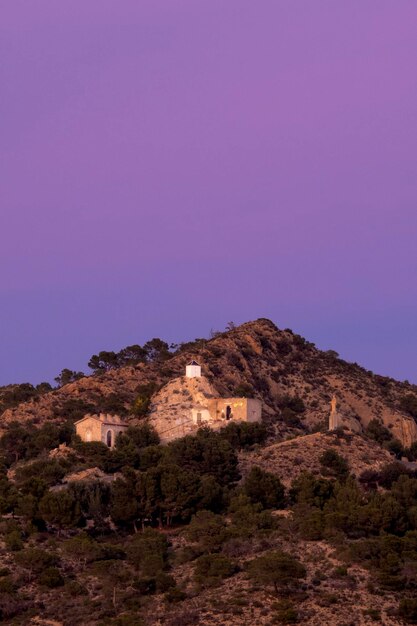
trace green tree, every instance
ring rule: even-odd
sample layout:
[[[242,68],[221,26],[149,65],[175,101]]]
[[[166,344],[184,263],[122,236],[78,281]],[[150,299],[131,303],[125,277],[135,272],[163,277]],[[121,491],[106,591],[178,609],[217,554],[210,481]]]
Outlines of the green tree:
[[[64,528],[70,528],[75,526],[80,522],[81,518],[79,505],[72,494],[67,489],[62,491],[52,492],[50,491],[45,494],[39,504],[39,511],[43,520],[49,524],[57,527],[60,532]]]
[[[143,348],[146,354],[148,361],[153,362],[162,362],[170,358],[171,354],[169,350],[169,345],[164,341],[159,338],[153,338],[153,339],[144,344]]]
[[[95,541],[85,533],[81,533],[68,539],[61,544],[61,548],[67,561],[73,565],[85,567],[87,563],[94,562],[103,556],[103,551],[97,542]]]
[[[194,578],[202,587],[210,587],[217,586],[224,579],[232,576],[236,573],[237,568],[233,561],[221,554],[208,554],[198,558],[195,565]]]
[[[230,443],[209,429],[200,429],[196,436],[187,436],[170,443],[168,449],[174,463],[185,469],[202,474],[212,475],[220,485],[229,485],[239,481],[240,475],[238,469],[238,458]]]
[[[247,567],[250,578],[263,585],[267,585],[272,584],[277,594],[280,589],[289,589],[299,580],[305,578],[306,570],[304,566],[293,556],[283,551],[279,550],[277,551],[269,552],[249,562]]]
[[[118,358],[117,354],[113,351],[100,351],[97,355],[93,355],[90,359],[88,363],[88,367],[93,370],[94,374],[102,373],[118,367]]]
[[[64,368],[58,376],[54,379],[60,387],[76,381],[84,377],[86,375],[80,371],[74,371],[67,368]]]
[[[166,566],[168,550],[168,542],[166,536],[159,532],[153,529],[148,528],[143,531],[133,536],[126,550],[128,561],[145,576],[154,576],[163,570]]]
[[[143,519],[144,513],[136,496],[135,482],[133,478],[127,479],[123,478],[119,478],[111,485],[110,514],[113,521],[120,526],[127,526],[132,525],[136,532],[136,525],[139,520]]]
[[[290,497],[293,502],[300,504],[305,504],[322,509],[327,501],[333,496],[334,490],[334,486],[333,481],[315,477],[314,475],[309,472],[303,472],[291,483]]]
[[[192,542],[197,542],[203,551],[211,553],[216,551],[221,547],[227,536],[227,528],[223,517],[210,511],[203,510],[196,513],[192,519],[186,530],[186,537]]]
[[[134,365],[138,363],[146,362],[147,353],[145,349],[138,344],[134,344],[126,347],[121,350],[118,354],[118,361],[119,365]]]
[[[252,503],[260,503],[264,509],[275,509],[284,508],[285,504],[285,489],[280,479],[272,473],[267,472],[256,466],[253,466],[245,480],[243,487],[244,491]]]

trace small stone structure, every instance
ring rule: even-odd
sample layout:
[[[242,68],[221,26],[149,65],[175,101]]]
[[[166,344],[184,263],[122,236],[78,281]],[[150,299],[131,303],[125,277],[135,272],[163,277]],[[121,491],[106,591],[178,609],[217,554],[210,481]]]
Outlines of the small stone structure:
[[[99,441],[107,445],[108,447],[113,448],[115,444],[117,435],[122,432],[124,432],[127,426],[119,416],[115,415],[104,414],[94,415],[88,414],[76,422],[75,421],[76,433],[85,442]]]
[[[189,378],[196,378],[201,377],[201,366],[194,360],[193,359],[186,367],[186,377]]]
[[[332,398],[331,403],[331,409],[329,417],[329,431],[334,431],[341,427],[342,426],[342,422],[340,414],[337,411],[337,400],[335,394]]]
[[[201,374],[201,367],[195,360],[186,366],[185,376],[173,379],[158,392],[152,401],[149,419],[152,426],[157,430],[162,443],[166,443],[180,437],[190,434],[195,434],[200,427],[205,426],[218,430],[232,421],[260,422],[262,418],[262,404],[260,400],[252,398],[236,397],[220,398],[216,390],[207,378]]]

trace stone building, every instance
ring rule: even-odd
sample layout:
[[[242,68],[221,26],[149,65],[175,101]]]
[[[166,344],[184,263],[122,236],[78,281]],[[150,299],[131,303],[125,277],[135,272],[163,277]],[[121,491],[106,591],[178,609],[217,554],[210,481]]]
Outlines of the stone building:
[[[262,404],[260,400],[252,398],[233,397],[221,398],[215,388],[207,378],[201,374],[201,366],[195,361],[191,361],[186,367],[184,376],[172,380],[160,390],[152,400],[149,419],[151,424],[159,434],[162,444],[189,434],[195,434],[200,427],[207,426],[215,430],[222,428],[232,421],[259,422],[262,418]]]
[[[108,447],[113,448],[118,434],[125,431],[127,426],[119,416],[106,414],[92,415],[88,414],[76,422],[75,421],[76,433],[85,442],[99,441],[107,445]]]

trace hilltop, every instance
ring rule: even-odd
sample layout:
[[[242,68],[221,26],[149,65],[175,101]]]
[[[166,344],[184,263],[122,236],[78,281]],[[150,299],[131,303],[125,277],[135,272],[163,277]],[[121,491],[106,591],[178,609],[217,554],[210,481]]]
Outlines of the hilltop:
[[[321,352],[314,345],[290,330],[280,330],[269,320],[261,319],[243,324],[208,340],[200,339],[182,346],[174,353],[164,355],[164,359],[111,368],[96,375],[81,378],[56,390],[46,392],[3,412],[0,418],[0,428],[15,420],[23,422],[29,420],[41,424],[48,420],[57,421],[81,417],[84,412],[119,412],[135,423],[135,416],[131,408],[144,385],[153,385],[155,392],[162,386],[181,376],[188,361],[195,357],[202,365],[204,374],[215,391],[222,396],[230,396],[242,389],[262,400],[264,418],[278,436],[305,433],[324,428],[328,418],[330,397],[335,393],[338,399],[338,409],[343,418],[344,425],[352,431],[360,432],[374,419],[379,420],[407,449],[417,438],[417,387],[408,383],[377,375],[357,365],[341,360],[334,351]]]

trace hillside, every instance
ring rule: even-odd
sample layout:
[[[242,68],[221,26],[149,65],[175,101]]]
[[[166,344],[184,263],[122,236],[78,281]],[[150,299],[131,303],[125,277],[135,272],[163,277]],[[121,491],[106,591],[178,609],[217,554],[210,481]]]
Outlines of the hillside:
[[[320,460],[324,452],[330,448],[334,450],[345,458],[352,472],[358,477],[367,470],[379,471],[385,465],[393,460],[388,451],[381,448],[376,442],[358,435],[342,437],[332,433],[315,433],[285,441],[271,444],[256,450],[240,453],[240,469],[244,477],[248,474],[251,467],[255,465],[280,476],[284,484],[288,486],[303,472],[307,470],[317,477],[323,476],[323,470]]]
[[[0,390],[0,402],[8,403],[23,394],[27,400],[5,410],[1,416],[0,459],[0,622],[18,626],[240,626],[288,624],[351,626],[381,623],[390,626],[417,622],[417,464],[398,462],[393,453],[415,459],[416,424],[412,416],[417,389],[412,385],[382,378],[319,350],[289,330],[280,331],[269,320],[257,320],[211,338],[179,347],[170,355],[164,347],[136,364],[117,365],[54,390],[15,386]],[[190,434],[162,444],[157,422],[176,424],[187,409],[212,397],[230,398],[237,395],[254,396],[263,402],[263,423],[230,420],[214,430],[196,427]],[[98,441],[83,442],[75,436],[73,422],[89,411],[120,414],[130,423],[112,449]],[[330,397],[336,392],[344,428],[327,433]],[[184,367],[193,357],[202,364],[204,376],[191,379],[184,377]],[[141,346],[129,353],[143,354]]]
[[[354,431],[360,431],[373,419],[379,419],[406,448],[417,440],[417,426],[411,414],[404,410],[407,406],[406,399],[412,398],[412,414],[417,402],[417,389],[414,385],[379,376],[360,367],[339,359],[334,352],[323,352],[301,337],[288,330],[280,330],[270,321],[261,319],[240,326],[209,340],[200,340],[185,346],[162,363],[150,362],[110,370],[98,375],[89,376],[23,403],[14,408],[5,410],[0,417],[0,428],[14,420],[20,421],[33,420],[40,424],[47,420],[62,420],[81,416],[83,412],[119,412],[111,409],[122,409],[128,414],[141,385],[152,382],[159,387],[182,375],[186,362],[195,357],[203,365],[203,372],[218,393],[223,396],[230,396],[242,385],[252,388],[254,395],[262,400],[265,420],[273,426],[277,435],[284,436],[296,432],[307,432],[318,428],[327,421],[331,396],[336,393],[344,425]],[[302,411],[293,411],[290,400],[295,397],[300,398],[303,403]]]

